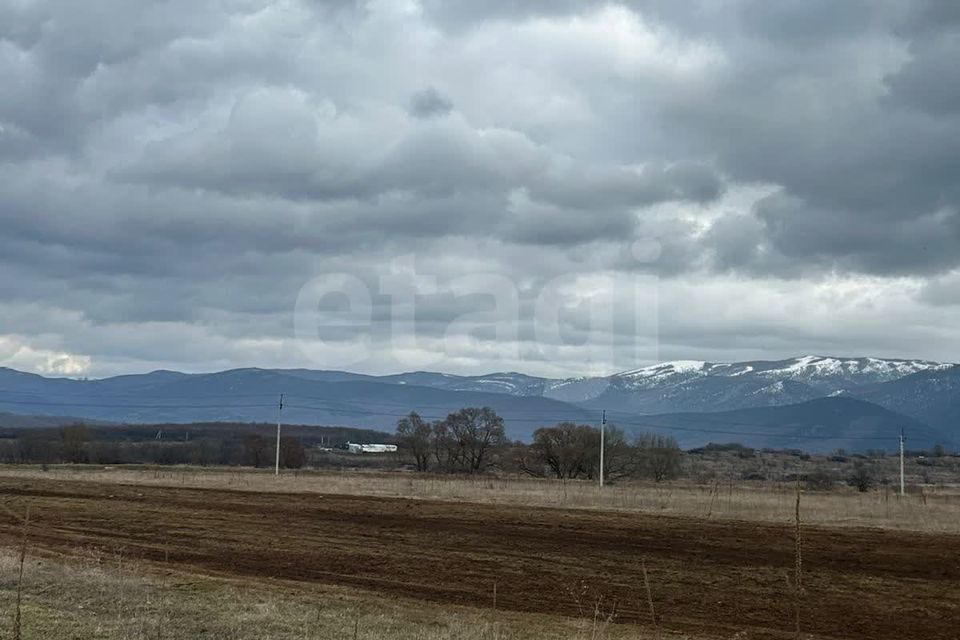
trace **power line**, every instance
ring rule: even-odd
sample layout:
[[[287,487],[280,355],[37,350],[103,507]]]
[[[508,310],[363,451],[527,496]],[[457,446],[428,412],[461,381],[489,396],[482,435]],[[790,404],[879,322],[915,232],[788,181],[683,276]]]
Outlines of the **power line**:
[[[604,467],[606,416],[606,411],[604,410],[602,414],[600,425],[600,440],[599,463],[599,485],[602,490],[604,484]]]
[[[899,460],[900,482],[900,495],[901,497],[905,496],[905,482],[904,459],[904,451],[905,441],[903,428],[901,428],[899,440]]]
[[[276,452],[275,475],[279,476],[280,462],[281,436],[281,429],[282,413],[284,406],[284,394],[280,393],[279,399],[277,419],[276,440]]]

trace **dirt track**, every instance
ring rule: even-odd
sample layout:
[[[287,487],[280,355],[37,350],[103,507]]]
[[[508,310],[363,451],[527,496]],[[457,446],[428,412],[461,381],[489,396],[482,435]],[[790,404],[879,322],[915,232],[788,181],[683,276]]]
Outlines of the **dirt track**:
[[[0,499],[17,511],[30,503],[33,545],[70,554],[83,544],[124,550],[124,555],[159,560],[169,553],[169,562],[191,570],[261,579],[274,578],[358,587],[385,594],[492,608],[495,582],[498,609],[592,616],[597,601],[606,612],[615,607],[618,621],[648,623],[640,563],[645,557],[658,614],[665,629],[726,638],[745,630],[748,638],[787,637],[793,628],[793,606],[785,579],[794,562],[792,530],[787,527],[641,515],[311,494],[273,494],[70,482],[0,479]],[[804,529],[804,595],[801,620],[804,631],[824,638],[955,639],[960,637],[960,537],[874,530]],[[12,516],[0,512],[0,537],[10,543],[20,534]]]

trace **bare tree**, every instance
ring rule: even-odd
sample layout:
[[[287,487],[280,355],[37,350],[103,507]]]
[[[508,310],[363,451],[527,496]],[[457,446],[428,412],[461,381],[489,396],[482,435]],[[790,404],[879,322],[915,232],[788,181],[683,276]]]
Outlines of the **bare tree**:
[[[605,430],[604,445],[604,480],[613,482],[619,479],[635,476],[638,470],[637,448],[631,445],[623,431],[614,425],[608,425]],[[599,463],[590,474],[591,479],[599,477]]]
[[[89,432],[85,424],[79,423],[64,426],[61,430],[63,457],[64,461],[71,463],[83,463],[87,461],[87,443],[89,439]]]
[[[657,482],[675,478],[680,472],[680,461],[682,453],[676,440],[671,437],[651,433],[638,436],[636,443],[638,471],[640,475],[652,479]]]
[[[191,464],[206,466],[213,462],[215,453],[214,446],[209,440],[201,438],[195,441],[191,444]]]
[[[434,421],[431,425],[430,447],[432,455],[439,469],[446,471],[454,471],[458,461],[458,449],[455,441],[452,437],[446,421]]]
[[[806,488],[813,491],[829,491],[834,487],[835,481],[834,475],[823,465],[819,465],[805,476]]]
[[[265,466],[270,458],[270,444],[264,437],[255,434],[251,434],[245,437],[243,445],[245,457],[247,463],[255,467]]]
[[[285,436],[281,438],[280,447],[280,462],[282,467],[290,469],[300,469],[306,464],[306,452],[304,447],[300,440],[291,436]]]
[[[452,470],[459,470],[476,473],[487,467],[491,450],[502,445],[505,439],[503,420],[489,407],[478,408],[468,407],[450,415],[439,425],[435,425],[434,432],[440,439],[439,445],[444,449],[447,467]]]
[[[591,474],[593,468],[598,464],[600,437],[599,431],[591,426],[565,422],[552,427],[545,427],[535,430],[533,437],[533,443],[529,449],[530,459],[521,460],[521,468],[532,475],[543,475],[543,470],[548,469],[550,473],[559,479],[573,479]]]
[[[399,446],[403,451],[407,452],[413,457],[417,470],[422,472],[428,470],[432,451],[431,439],[433,432],[432,426],[423,420],[418,413],[412,412],[407,416],[398,421],[396,429],[396,434]]]
[[[861,460],[855,463],[854,468],[849,478],[849,484],[857,488],[858,492],[867,492],[873,487],[875,480],[874,470]]]
[[[17,462],[38,462],[44,464],[49,464],[58,461],[62,453],[62,435],[53,430],[42,429],[28,431],[17,439]]]

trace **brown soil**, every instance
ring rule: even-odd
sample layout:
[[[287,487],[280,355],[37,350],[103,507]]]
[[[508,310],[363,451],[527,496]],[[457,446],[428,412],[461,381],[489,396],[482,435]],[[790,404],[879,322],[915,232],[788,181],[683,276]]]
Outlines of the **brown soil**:
[[[793,638],[794,602],[788,582],[794,566],[793,527],[632,514],[333,495],[252,493],[220,490],[107,485],[91,482],[0,479],[0,498],[9,509],[0,513],[0,539],[11,545],[20,535],[14,515],[31,505],[31,547],[69,554],[84,546],[123,551],[125,556],[168,562],[179,569],[258,580],[273,579],[354,587],[407,598],[490,608],[502,609],[590,617],[614,613],[618,622],[650,623],[640,565],[646,561],[658,617],[663,628],[708,637]],[[802,631],[826,638],[954,640],[960,636],[960,537],[867,529],[804,528],[804,593],[800,606]]]

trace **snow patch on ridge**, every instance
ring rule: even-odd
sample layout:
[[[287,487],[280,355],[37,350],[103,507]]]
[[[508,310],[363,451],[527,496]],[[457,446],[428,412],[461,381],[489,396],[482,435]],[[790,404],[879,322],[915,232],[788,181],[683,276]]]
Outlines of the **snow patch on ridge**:
[[[766,371],[766,375],[782,375],[796,379],[813,379],[856,376],[872,377],[878,380],[891,380],[921,371],[945,368],[945,364],[919,360],[886,360],[875,358],[854,358],[846,359],[807,355],[793,360],[791,364],[782,368]]]
[[[703,361],[687,360],[680,360],[656,364],[642,368],[617,374],[617,377],[630,378],[650,378],[685,373],[703,372],[708,367],[708,363]]]

